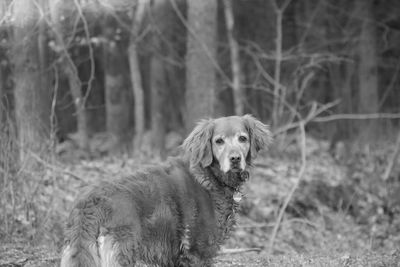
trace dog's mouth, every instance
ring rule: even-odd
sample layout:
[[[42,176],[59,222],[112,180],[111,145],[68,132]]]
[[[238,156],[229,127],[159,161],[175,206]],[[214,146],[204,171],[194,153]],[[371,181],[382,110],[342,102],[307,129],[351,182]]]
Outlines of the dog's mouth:
[[[230,167],[228,171],[236,173],[244,171],[245,166],[246,165],[240,162],[236,162],[238,163],[232,163],[231,162]]]
[[[233,168],[227,173],[227,177],[229,177],[230,182],[236,185],[235,186],[235,187],[249,179],[249,173],[247,170],[243,170],[239,168]]]
[[[230,171],[235,173],[240,172],[244,171],[243,170],[240,166],[232,166],[230,170]]]

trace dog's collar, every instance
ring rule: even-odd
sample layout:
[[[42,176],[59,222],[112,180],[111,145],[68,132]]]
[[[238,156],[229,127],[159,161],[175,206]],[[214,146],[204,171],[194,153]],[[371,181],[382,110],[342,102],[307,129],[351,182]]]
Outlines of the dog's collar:
[[[242,192],[239,190],[238,190],[234,192],[233,196],[233,200],[237,203],[238,203],[242,200],[243,196]]]

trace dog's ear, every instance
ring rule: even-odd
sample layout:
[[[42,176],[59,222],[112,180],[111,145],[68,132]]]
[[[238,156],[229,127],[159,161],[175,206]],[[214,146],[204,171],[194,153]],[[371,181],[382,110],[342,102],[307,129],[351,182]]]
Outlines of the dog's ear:
[[[251,115],[247,114],[242,117],[244,121],[247,130],[249,134],[250,140],[250,157],[254,159],[259,151],[262,149],[266,148],[272,141],[272,136],[270,131],[269,126],[256,119]]]
[[[195,166],[201,164],[204,168],[212,164],[213,158],[211,144],[211,140],[213,133],[213,128],[214,128],[212,118],[207,120],[203,120],[198,123],[194,129],[184,141],[182,145],[185,152],[185,155],[189,158],[191,166]]]

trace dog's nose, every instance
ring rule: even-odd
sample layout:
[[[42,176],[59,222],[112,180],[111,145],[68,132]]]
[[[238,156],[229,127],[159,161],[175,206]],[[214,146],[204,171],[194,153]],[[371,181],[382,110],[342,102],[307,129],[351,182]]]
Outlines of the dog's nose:
[[[230,157],[231,164],[232,163],[239,163],[241,160],[241,158],[239,154],[232,154]]]

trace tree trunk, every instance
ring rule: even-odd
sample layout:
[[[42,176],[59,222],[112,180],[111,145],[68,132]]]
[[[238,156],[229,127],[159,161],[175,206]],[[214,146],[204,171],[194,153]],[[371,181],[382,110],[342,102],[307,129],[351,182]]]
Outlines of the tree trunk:
[[[215,65],[216,53],[217,9],[217,1],[206,1],[190,0],[188,3],[188,28],[189,30],[187,44],[186,67],[186,119],[186,130],[190,131],[199,119],[210,117],[214,114],[214,105],[216,85]]]
[[[5,90],[5,74],[2,66],[0,64],[0,132],[3,128],[3,124],[5,120],[5,109],[4,102],[3,98]]]
[[[173,56],[169,52],[166,43],[165,45],[166,40],[170,40],[173,32],[172,18],[173,10],[172,10],[168,0],[155,0],[151,9],[155,31],[154,29],[152,36],[152,53],[150,63],[150,78],[151,100],[151,120],[152,142],[152,151],[163,159],[165,156],[166,130],[168,124],[171,124],[171,117],[173,117],[168,110],[168,92],[172,93],[169,87],[168,80],[168,67],[163,57]]]
[[[360,58],[358,71],[359,89],[359,113],[377,113],[379,110],[378,85],[377,68],[376,34],[376,25],[374,24],[373,5],[373,0],[367,0],[365,1],[359,1],[360,9],[360,18],[363,18],[361,28],[361,32],[359,44],[359,58]],[[361,125],[361,132],[366,132],[375,131],[374,122],[367,121]]]
[[[283,53],[283,18],[286,8],[290,4],[291,0],[285,0],[280,7],[277,0],[272,0],[271,3],[273,7],[275,13],[276,19],[275,24],[276,22],[275,53],[274,80],[273,89],[274,94],[272,116],[272,124],[274,127],[278,127],[278,122],[282,119],[284,107],[284,103],[286,100],[287,89],[283,86],[281,77],[282,73]]]
[[[138,54],[138,50],[137,43],[142,21],[144,16],[145,9],[147,5],[147,0],[139,0],[135,11],[134,17],[132,19],[132,32],[128,49],[129,59],[130,74],[132,83],[134,99],[135,113],[134,115],[135,119],[135,128],[134,149],[137,154],[140,151],[144,135],[145,127],[144,100],[144,96],[142,79],[140,71],[140,66]]]
[[[5,93],[5,89],[6,83],[5,81],[6,77],[4,69],[3,64],[0,64],[0,132],[3,128],[3,123],[5,119],[5,112],[4,101],[3,97]],[[9,3],[6,2],[8,1],[1,1],[0,4],[0,18],[2,18],[6,15],[6,11]],[[6,30],[6,26],[0,25],[0,35],[2,35]],[[4,48],[0,48],[0,54],[1,55],[3,55],[3,51],[1,51]],[[1,57],[0,57],[0,61],[6,60]]]
[[[164,122],[167,117],[166,112],[166,91],[167,89],[165,85],[166,83],[166,73],[163,61],[157,55],[153,55],[151,61],[151,77],[150,81],[151,93],[151,115],[152,137],[152,145],[153,151],[163,158],[165,153],[165,144],[166,126]]]
[[[79,78],[77,69],[71,58],[62,60],[62,65],[63,71],[67,77],[70,91],[72,95],[76,113],[77,126],[78,142],[79,147],[84,151],[89,152],[88,122],[82,90],[82,84]]]
[[[232,4],[231,0],[224,0],[225,21],[227,29],[229,46],[230,46],[230,56],[231,64],[232,80],[232,84],[235,112],[236,115],[244,115],[244,109],[245,95],[243,89],[241,88],[242,80],[242,75],[240,63],[240,55],[239,46],[234,36],[234,18]]]
[[[40,65],[41,61],[39,47],[41,46],[40,41],[43,41],[38,34],[39,27],[37,22],[39,18],[39,12],[34,2],[30,0],[18,0],[14,2],[14,18],[16,27],[14,29],[15,44],[13,48],[13,60],[15,64],[14,75],[15,87],[14,91],[15,105],[15,115],[17,124],[19,145],[21,162],[26,162],[31,166],[29,152],[38,153],[42,152],[46,147],[46,143],[49,137],[51,97],[49,87],[42,83],[45,79],[46,73],[40,70],[44,71],[45,67]]]
[[[111,148],[113,152],[121,152],[122,147],[126,144],[130,132],[131,112],[131,95],[129,89],[129,84],[125,78],[127,75],[128,63],[125,52],[127,47],[122,41],[116,40],[113,38],[116,36],[115,27],[113,27],[113,21],[109,21],[109,25],[104,25],[106,32],[111,33],[111,35],[105,37],[109,39],[105,45],[104,71],[105,73],[105,92],[106,114],[106,124],[107,132],[113,136],[116,140],[115,147]]]

